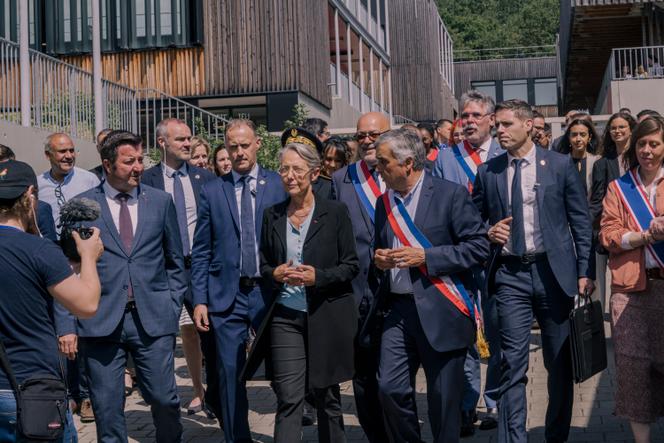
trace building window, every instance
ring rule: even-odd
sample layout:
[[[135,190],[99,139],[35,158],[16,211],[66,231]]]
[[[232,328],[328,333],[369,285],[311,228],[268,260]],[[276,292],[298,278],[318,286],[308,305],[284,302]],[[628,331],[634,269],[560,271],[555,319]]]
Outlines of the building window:
[[[528,102],[528,83],[526,79],[520,79],[516,80],[503,80],[503,100],[518,99]]]
[[[484,81],[480,82],[471,82],[472,89],[476,90],[492,97],[497,101],[497,97],[496,82],[494,81]]]
[[[556,78],[543,78],[541,79],[534,79],[534,85],[535,105],[540,106],[553,105],[557,105],[557,82]]]

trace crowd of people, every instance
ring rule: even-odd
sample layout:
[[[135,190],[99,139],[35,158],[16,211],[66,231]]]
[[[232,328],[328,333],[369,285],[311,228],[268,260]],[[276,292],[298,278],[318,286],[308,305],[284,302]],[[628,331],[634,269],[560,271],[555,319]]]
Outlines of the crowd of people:
[[[574,396],[568,320],[576,295],[591,294],[610,306],[616,361],[616,414],[629,420],[636,442],[650,442],[650,425],[664,415],[664,335],[658,322],[664,310],[664,118],[648,109],[633,117],[627,108],[611,116],[600,137],[588,112],[572,111],[565,116],[565,133],[554,141],[545,118],[520,99],[498,103],[480,91],[467,91],[460,100],[460,119],[391,128],[389,116],[374,111],[360,116],[353,139],[331,136],[327,123],[317,118],[283,132],[277,171],[266,170],[256,160],[262,144],[252,120],[234,119],[225,126],[223,143],[214,149],[184,122],[170,117],[156,125],[156,143],[162,162],[145,170],[142,140],[130,132],[107,129],[96,138],[101,164],[89,172],[76,166],[77,147],[66,133],[51,134],[43,147],[51,168],[39,175],[19,159],[22,147],[0,146],[0,334],[11,368],[0,369],[0,441],[26,441],[25,431],[17,422],[18,387],[40,375],[66,379],[69,387],[61,422],[48,424],[58,431],[51,441],[76,442],[73,412],[84,422],[95,422],[99,442],[127,442],[124,404],[135,383],[151,410],[157,442],[182,442],[183,432],[174,368],[175,337],[179,335],[194,390],[186,412],[216,417],[227,442],[251,442],[246,382],[264,371],[277,398],[274,441],[288,443],[302,440],[302,427],[317,422],[319,442],[346,442],[339,384],[352,380],[357,416],[369,442],[422,442],[414,379],[420,367],[425,373],[429,420],[434,442],[451,443],[482,430],[498,428],[498,442],[526,442],[529,347],[534,321],[540,329],[548,397],[545,430],[546,442],[568,441]],[[97,213],[70,227],[74,202]],[[70,235],[78,255],[67,259],[60,247]],[[480,364],[483,357],[488,365],[482,389]],[[478,417],[480,396],[487,410]]]

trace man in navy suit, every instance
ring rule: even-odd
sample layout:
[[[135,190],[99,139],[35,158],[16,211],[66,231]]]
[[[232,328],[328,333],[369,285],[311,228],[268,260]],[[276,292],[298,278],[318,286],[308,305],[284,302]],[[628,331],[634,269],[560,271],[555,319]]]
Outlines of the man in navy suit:
[[[361,194],[362,190],[357,188],[357,178],[349,172],[349,167],[345,166],[333,174],[332,181],[333,191],[336,199],[347,205],[355,236],[360,266],[360,271],[352,283],[355,298],[359,311],[359,325],[364,323],[378,286],[378,282],[372,268],[375,206],[366,201]],[[378,396],[378,388],[376,378],[380,337],[380,331],[376,330],[370,337],[370,343],[355,348],[355,375],[353,379],[353,388],[359,421],[370,443],[382,443],[387,441],[387,437],[382,409]],[[371,112],[363,115],[358,119],[356,137],[361,160],[352,168],[364,162],[379,191],[384,189],[384,184],[375,170],[376,164],[376,152],[375,141],[383,133],[390,129],[389,117],[378,112]]]
[[[489,253],[489,246],[484,225],[465,187],[425,174],[425,148],[417,135],[404,128],[383,134],[376,142],[377,168],[389,190],[377,201],[374,265],[383,272],[380,289],[380,298],[387,313],[383,323],[378,376],[379,391],[391,442],[422,442],[416,408],[415,375],[421,363],[426,375],[428,408],[434,442],[451,443],[459,440],[465,357],[467,349],[475,340],[476,325],[472,297],[476,290],[471,268],[485,261]],[[455,288],[464,295],[458,298],[451,292],[444,293],[434,282],[438,279],[456,282]],[[419,232],[420,243],[407,242],[398,232],[411,232],[415,238]],[[395,226],[397,219],[396,210],[405,221]]]
[[[187,287],[182,249],[175,208],[171,197],[166,193],[147,186],[139,186],[143,168],[142,142],[138,136],[124,131],[116,131],[108,135],[101,148],[101,157],[107,179],[101,185],[78,196],[95,200],[101,206],[101,217],[88,225],[100,228],[104,252],[97,265],[102,286],[102,292],[98,312],[92,319],[77,321],[77,328],[90,381],[91,396],[96,422],[98,441],[103,442],[127,442],[124,409],[124,370],[129,353],[135,363],[139,386],[144,399],[150,406],[156,430],[155,440],[159,442],[181,442],[183,429],[180,420],[180,407],[174,375],[174,346],[182,303]]]
[[[434,175],[459,184],[471,191],[479,165],[504,153],[498,142],[490,136],[494,123],[494,114],[495,102],[492,97],[475,90],[471,90],[463,94],[460,100],[461,108],[461,117],[465,139],[463,142],[440,153],[433,171]],[[499,396],[500,378],[500,340],[495,303],[486,293],[482,293],[481,302],[485,333],[491,355],[488,360],[483,398],[487,412],[480,425],[480,429],[485,430],[497,427],[497,401]],[[466,383],[462,404],[462,424],[461,437],[473,435],[475,431],[476,409],[480,397],[481,383],[480,358],[477,348],[473,345],[469,349],[465,364]],[[473,270],[478,287],[483,288],[485,275],[483,268],[479,267]]]
[[[203,184],[216,179],[216,175],[209,171],[188,164],[191,154],[191,130],[185,122],[174,118],[170,118],[161,121],[155,129],[157,145],[162,153],[162,162],[144,172],[141,183],[165,191],[171,195],[174,201],[183,247],[185,267],[190,281],[191,257],[191,249],[197,217],[197,209]],[[211,332],[199,331],[201,348],[205,361],[207,388],[205,395],[205,407],[219,418],[221,426],[221,409],[217,374],[215,340]],[[184,306],[193,319],[193,302],[191,288],[185,295]]]
[[[507,154],[491,160],[480,167],[474,186],[473,200],[490,226],[488,236],[493,245],[487,271],[487,292],[495,298],[500,326],[503,371],[499,404],[498,442],[526,443],[526,389],[531,325],[535,316],[540,326],[544,363],[548,373],[547,382],[549,401],[546,417],[545,437],[547,442],[563,442],[567,440],[572,414],[573,393],[572,370],[568,336],[568,318],[576,294],[594,291],[588,265],[591,247],[592,229],[584,186],[570,158],[535,146],[531,138],[533,115],[529,104],[519,100],[510,100],[497,105],[495,116],[498,138]]]
[[[238,379],[246,359],[246,348],[250,330],[257,330],[270,303],[272,290],[259,276],[258,242],[264,209],[285,200],[286,194],[278,174],[261,168],[256,161],[261,142],[251,120],[235,119],[228,123],[225,130],[225,142],[233,167],[232,172],[203,186],[198,207],[198,216],[192,253],[192,283],[194,308],[194,322],[199,330],[208,331],[211,323],[216,340],[219,367],[218,373],[225,438],[226,442],[251,442],[248,420],[248,404],[245,384]]]

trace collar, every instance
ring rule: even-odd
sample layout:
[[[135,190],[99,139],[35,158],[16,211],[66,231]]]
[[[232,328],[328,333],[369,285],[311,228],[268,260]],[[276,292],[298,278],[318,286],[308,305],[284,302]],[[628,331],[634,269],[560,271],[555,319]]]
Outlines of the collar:
[[[240,174],[238,173],[234,170],[231,171],[233,179],[234,184],[237,184],[240,180],[240,179],[246,175],[247,175],[254,179],[255,180],[257,180],[258,172],[258,164],[256,163],[252,169],[248,174]]]
[[[73,167],[71,171],[66,175],[65,176],[62,182],[62,185],[65,185],[69,183],[72,179],[74,175],[76,168],[77,167]],[[51,173],[51,169],[50,169],[44,173],[44,178],[45,178],[50,181],[57,185],[61,184],[53,177]]]
[[[422,175],[421,173],[420,177],[413,188],[412,188],[408,194],[402,196],[398,191],[394,190],[393,191],[396,197],[400,199],[406,204],[405,202],[410,199],[418,192],[422,185],[425,174],[424,170],[422,170]]]
[[[110,199],[115,199],[115,197],[119,194],[123,192],[119,191],[110,185],[107,180],[105,180],[102,185],[103,190],[106,196],[112,198]],[[130,195],[131,199],[137,199],[138,192],[138,188],[133,188],[128,194]]]
[[[171,178],[175,175],[176,170],[167,165],[165,162],[161,162],[163,172],[165,173],[167,177]],[[176,171],[179,171],[181,175],[185,177],[188,176],[188,167],[187,162],[183,162],[182,166]]]
[[[489,136],[486,141],[485,141],[477,148],[476,149],[483,152],[488,152],[490,148],[492,140],[491,136],[490,138]]]
[[[660,182],[664,179],[664,168],[660,168],[658,174],[651,184],[651,188],[654,188],[658,186]],[[640,166],[637,166],[636,174],[635,175],[638,182],[645,190],[647,188],[646,187],[642,181],[639,174]]]
[[[527,165],[534,164],[536,161],[536,148],[534,142],[531,148],[531,149],[525,157],[522,157],[523,160],[525,160]],[[510,154],[512,153],[507,152],[508,160],[508,165],[509,167],[512,163],[512,159],[513,160],[517,158]]]

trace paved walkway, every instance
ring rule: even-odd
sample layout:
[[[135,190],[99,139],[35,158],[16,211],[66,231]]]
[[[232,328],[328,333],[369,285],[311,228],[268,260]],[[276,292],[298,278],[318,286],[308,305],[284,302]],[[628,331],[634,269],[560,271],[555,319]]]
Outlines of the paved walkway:
[[[610,368],[602,373],[575,388],[575,400],[570,438],[570,442],[633,442],[628,423],[613,416],[614,371],[612,349],[609,345]],[[528,393],[529,416],[527,425],[531,442],[544,442],[544,418],[547,401],[545,371],[543,365],[538,331],[534,331],[531,347]],[[276,400],[267,382],[251,382],[248,387],[250,408],[249,420],[254,439],[260,442],[272,442]],[[149,408],[135,392],[127,401],[126,414],[130,442],[153,442],[155,436]],[[215,420],[209,420],[202,414],[186,417],[186,408],[182,408],[186,442],[220,442],[224,440]],[[342,399],[348,442],[366,442],[365,437],[356,417],[351,384],[342,384]],[[418,408],[422,425],[423,441],[432,441],[426,411],[426,385],[421,371],[417,378]],[[190,399],[192,392],[184,361],[178,347],[179,354],[176,359],[176,375],[182,401],[185,406]],[[82,425],[77,419],[80,441],[84,443],[97,441],[94,424]],[[465,439],[463,443],[497,442],[495,431],[477,431],[474,437]],[[653,431],[653,442],[664,442],[664,421],[660,421]],[[317,442],[316,426],[304,428],[304,442]],[[479,410],[481,417],[483,410],[482,405]]]

